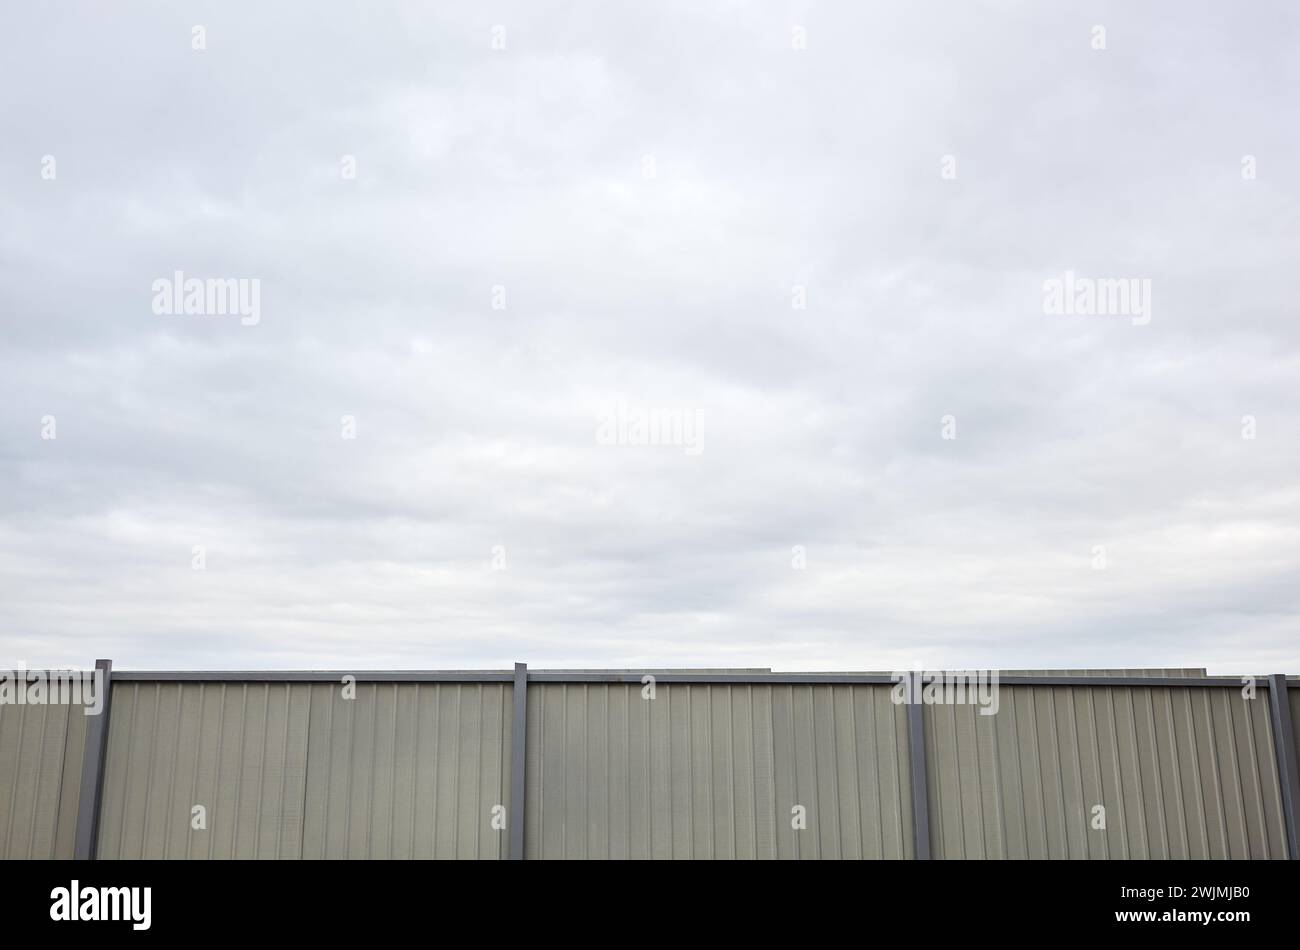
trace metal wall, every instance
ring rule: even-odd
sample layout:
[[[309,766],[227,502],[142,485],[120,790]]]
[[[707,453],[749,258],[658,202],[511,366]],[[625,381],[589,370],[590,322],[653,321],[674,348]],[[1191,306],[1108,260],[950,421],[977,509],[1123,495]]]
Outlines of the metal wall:
[[[926,706],[929,795],[934,856],[953,858],[1275,858],[1287,856],[1280,787],[1265,690],[1249,701],[1235,688],[1002,686],[998,713],[984,717],[973,705]],[[1104,806],[1105,830],[1092,828],[1095,804]]]
[[[1292,678],[1289,682],[1288,694],[1292,720],[1294,724],[1300,725],[1300,682]],[[1293,744],[1296,760],[1300,762],[1300,728],[1293,732]]]
[[[0,705],[0,859],[72,859],[78,808],[78,798],[88,718],[80,705]]]
[[[644,698],[640,684],[531,684],[528,689],[527,791],[525,855],[532,858],[905,858],[913,853],[905,709],[890,702],[888,686],[736,685],[658,685],[653,699]],[[806,830],[792,828],[793,807],[805,808]]]
[[[492,827],[492,806],[508,802],[511,697],[507,686],[494,683],[357,683],[355,699],[345,699],[340,683],[125,682],[114,684],[99,841],[101,858],[503,858],[506,834]],[[206,828],[193,828],[193,807],[206,808]]]
[[[880,674],[773,674],[763,671],[661,672],[651,699],[633,671],[526,671],[366,674],[346,698],[338,673],[120,673],[113,679],[103,755],[81,707],[0,705],[0,858],[69,857],[96,849],[101,858],[916,858],[1296,858],[1300,781],[1300,692],[1275,675],[1248,700],[1236,678],[1206,679],[1201,671],[1117,671],[1103,680],[1082,671],[1002,675],[996,715],[981,715],[981,705],[896,705],[888,676]],[[512,784],[512,754],[525,766],[523,784]],[[514,697],[527,695],[517,736]],[[1095,827],[1097,805],[1105,807],[1105,827]]]

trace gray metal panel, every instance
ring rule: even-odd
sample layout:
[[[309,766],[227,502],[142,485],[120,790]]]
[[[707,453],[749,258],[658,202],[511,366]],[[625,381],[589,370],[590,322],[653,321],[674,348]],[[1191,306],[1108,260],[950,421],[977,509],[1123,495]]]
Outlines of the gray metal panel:
[[[1287,692],[1293,725],[1294,751],[1297,761],[1300,761],[1300,728],[1294,728],[1300,725],[1300,683],[1292,678]]]
[[[491,829],[491,805],[505,803],[509,779],[510,692],[500,683],[357,683],[354,699],[344,699],[340,683],[129,682],[115,683],[99,845],[101,858],[276,858],[501,857],[505,849],[504,832]],[[197,804],[206,808],[206,829],[192,828],[191,809]]]
[[[1224,688],[1091,686],[1003,686],[997,714],[983,717],[975,705],[930,705],[926,710],[933,848],[936,858],[1282,858],[1285,845],[1280,791],[1264,690],[1252,701]],[[1105,830],[1091,828],[1092,807],[1105,806]]]
[[[1278,761],[1278,769],[1282,790],[1283,808],[1287,833],[1288,853],[1291,860],[1300,860],[1300,758],[1297,754],[1300,737],[1297,733],[1287,678],[1284,674],[1274,674],[1269,678],[1271,720],[1274,731],[1274,744]]]
[[[97,855],[102,858],[239,858],[298,857],[301,851],[303,778],[305,773],[308,685],[264,684],[114,682]],[[204,808],[206,827],[194,828],[192,818],[195,806]]]
[[[344,700],[337,686],[312,685],[311,721],[304,857],[313,858],[505,858],[508,851],[507,831],[492,828],[492,808],[509,803],[512,689],[501,683],[365,684],[358,687],[355,701]]]
[[[925,727],[924,706],[914,701],[909,701],[906,714],[908,726],[910,765],[910,784],[912,803],[914,858],[918,860],[930,860],[932,855],[929,812],[928,771],[928,757]],[[909,687],[909,695],[914,695],[919,688],[919,680],[914,677]]]
[[[73,857],[82,764],[88,720],[80,705],[16,705],[0,704],[0,859],[69,859]]]
[[[530,858],[727,858],[908,857],[913,853],[906,709],[891,702],[888,686],[819,685],[657,684],[654,699],[644,699],[641,684],[538,684],[529,673],[525,854]],[[807,829],[793,830],[791,809],[798,804],[806,808]]]
[[[527,703],[526,698],[528,681],[527,666],[523,663],[516,663],[512,695],[510,758],[509,844],[508,855],[511,860],[524,860],[524,842],[523,837],[526,787],[525,789],[527,722]]]
[[[507,833],[491,827],[492,806],[511,803],[513,675],[489,672],[358,673],[355,701],[342,698],[338,672],[115,674],[99,846],[103,857],[501,857],[507,853]],[[529,673],[525,807],[508,809],[513,831],[523,816],[528,857],[898,857],[914,855],[907,709],[891,703],[888,675],[695,671],[658,673],[657,700],[645,701],[635,670]],[[924,706],[927,795],[934,857],[1283,857],[1286,835],[1269,688],[1251,702],[1240,697],[1241,679],[1188,670],[1013,671],[1001,675],[1001,713],[983,718],[975,706]],[[0,855],[66,858],[72,854],[88,720],[77,707],[0,707]],[[790,805],[807,808],[807,830],[790,828]],[[208,828],[189,827],[194,803],[208,807]],[[1107,829],[1089,827],[1093,804],[1106,805]],[[1300,689],[1286,698],[1300,719]]]

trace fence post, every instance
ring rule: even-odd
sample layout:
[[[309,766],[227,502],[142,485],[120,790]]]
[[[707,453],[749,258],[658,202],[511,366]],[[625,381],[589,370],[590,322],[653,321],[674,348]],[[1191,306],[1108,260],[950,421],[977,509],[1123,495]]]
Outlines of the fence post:
[[[508,821],[509,833],[509,860],[524,860],[524,836],[526,745],[527,721],[527,663],[515,663],[514,670],[510,808]]]
[[[1285,674],[1271,674],[1269,678],[1269,699],[1277,764],[1281,789],[1289,859],[1300,861],[1300,776],[1294,727],[1290,708],[1287,678]]]
[[[928,787],[923,707],[921,700],[921,672],[912,672],[907,707],[914,838],[914,856],[918,861],[931,859],[930,834],[928,804]]]
[[[99,658],[96,662],[96,673],[101,674],[102,706],[100,713],[88,717],[82,768],[77,820],[74,844],[74,858],[78,860],[94,860],[97,855],[97,842],[111,704],[111,682],[112,660]]]

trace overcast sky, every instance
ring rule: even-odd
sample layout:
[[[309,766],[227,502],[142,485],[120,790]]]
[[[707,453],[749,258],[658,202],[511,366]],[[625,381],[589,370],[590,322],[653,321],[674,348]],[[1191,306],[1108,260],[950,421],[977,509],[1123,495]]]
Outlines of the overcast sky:
[[[0,37],[0,663],[85,664],[102,655],[124,668],[437,668],[531,666],[742,666],[837,669],[1208,666],[1213,673],[1300,671],[1300,108],[1300,7],[1293,3],[729,2],[223,3],[6,3]],[[1149,316],[1046,313],[1044,283],[1064,275],[1150,281]],[[257,316],[155,313],[155,281],[186,277],[260,282]],[[644,445],[609,412],[683,423],[676,445]]]

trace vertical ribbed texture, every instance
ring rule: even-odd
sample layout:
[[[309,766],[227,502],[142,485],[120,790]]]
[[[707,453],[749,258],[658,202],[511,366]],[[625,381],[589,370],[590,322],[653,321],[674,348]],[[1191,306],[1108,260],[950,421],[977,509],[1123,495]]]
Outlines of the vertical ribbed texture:
[[[1300,762],[1300,683],[1291,678],[1287,691],[1293,726],[1293,735],[1296,759]]]
[[[1275,858],[1284,856],[1280,790],[1265,700],[1245,700],[1237,689],[1216,688],[1080,687],[1002,687],[998,714],[982,717],[976,705],[934,705],[925,707],[933,846],[936,858]],[[1105,806],[1105,830],[1092,828],[1094,805]]]
[[[891,702],[888,686],[779,685],[658,685],[653,701],[636,684],[531,684],[529,688],[526,854],[530,858],[902,858],[912,852],[905,709]],[[807,830],[792,829],[792,806],[806,808]]]
[[[493,807],[509,803],[511,692],[508,684],[363,683],[347,701],[339,684],[129,682],[114,684],[98,850],[103,858],[504,857],[508,833],[492,826]],[[528,857],[781,858],[911,857],[912,847],[906,708],[891,703],[889,686],[662,684],[648,701],[637,684],[531,684],[529,695],[525,844]],[[936,857],[1087,858],[1277,858],[1285,856],[1281,795],[1267,704],[1229,688],[1002,686],[998,714],[982,717],[974,704],[924,707],[933,850]],[[87,721],[79,707],[0,705],[0,855],[6,858],[71,857]],[[791,828],[791,807],[806,808],[807,829]],[[1106,828],[1091,827],[1093,805],[1106,806]],[[206,829],[190,826],[193,806],[206,808]],[[1287,698],[1300,721],[1300,689]]]
[[[72,859],[87,717],[80,705],[20,705],[0,704],[0,859]]]
[[[356,683],[354,699],[343,699],[341,684],[271,683],[128,683],[115,684],[100,832],[101,858],[319,858],[502,857],[506,832],[492,828],[492,806],[506,802],[509,777],[510,692],[501,684]],[[192,828],[192,808],[200,804],[207,810],[206,829]]]
[[[271,858],[300,856],[302,844],[302,806],[306,765],[306,733],[309,698],[307,685],[276,683],[161,683],[135,682],[114,684],[98,850],[100,858]],[[193,808],[203,807],[206,827],[193,827]]]
[[[309,769],[306,803],[305,858],[505,858],[508,832],[492,828],[492,808],[509,804],[511,690],[506,684],[359,684],[355,702],[341,699],[337,686],[312,685]]]

